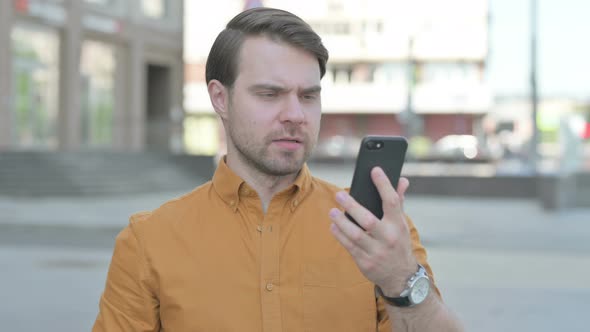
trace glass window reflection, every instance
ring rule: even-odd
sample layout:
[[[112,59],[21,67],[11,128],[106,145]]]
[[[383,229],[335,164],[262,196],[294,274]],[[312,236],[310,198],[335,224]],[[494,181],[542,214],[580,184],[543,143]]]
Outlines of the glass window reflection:
[[[101,42],[88,40],[83,43],[81,61],[81,72],[82,108],[81,112],[82,140],[86,146],[93,147],[109,146],[112,142],[114,99],[114,93],[115,83],[114,78],[116,67],[115,51],[113,46]]]
[[[161,19],[166,17],[168,10],[167,6],[169,1],[163,0],[141,0],[141,6],[144,16],[155,19]]]
[[[47,28],[37,28],[30,26],[15,26],[11,33],[11,38],[13,51],[13,74],[14,98],[12,107],[13,117],[13,129],[12,139],[16,147],[20,148],[47,149],[57,148],[57,132],[59,72],[59,38],[56,32]]]

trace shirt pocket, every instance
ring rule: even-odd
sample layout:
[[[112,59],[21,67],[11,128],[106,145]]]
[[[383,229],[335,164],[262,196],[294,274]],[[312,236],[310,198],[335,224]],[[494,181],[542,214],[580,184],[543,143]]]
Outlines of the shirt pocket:
[[[358,332],[369,331],[376,332],[376,324],[377,310],[373,284],[362,275],[352,260],[335,259],[306,264],[304,271],[303,293],[304,307],[303,311],[305,331],[320,331],[324,332],[335,331],[343,332],[350,331]]]

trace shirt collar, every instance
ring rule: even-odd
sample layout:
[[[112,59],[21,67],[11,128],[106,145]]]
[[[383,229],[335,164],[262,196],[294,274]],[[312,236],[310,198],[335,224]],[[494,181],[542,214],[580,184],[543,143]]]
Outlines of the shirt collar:
[[[212,179],[213,186],[223,201],[231,207],[235,211],[240,200],[240,196],[249,195],[253,194],[251,187],[240,177],[229,168],[225,161],[225,158],[221,158]],[[291,203],[291,211],[295,210],[310,191],[312,182],[312,177],[307,164],[304,164],[301,170],[293,183],[294,184],[277,195],[289,195]]]
[[[308,164],[304,164],[300,172],[295,180],[293,184],[294,188],[294,193],[293,197],[291,201],[291,210],[294,211],[298,207],[305,197],[309,194],[311,190],[312,178],[310,171],[307,165]]]
[[[217,168],[213,176],[212,181],[214,189],[225,203],[235,210],[237,207],[239,200],[239,190],[241,186],[245,181],[232,171],[227,165],[225,161],[225,156],[219,160]]]

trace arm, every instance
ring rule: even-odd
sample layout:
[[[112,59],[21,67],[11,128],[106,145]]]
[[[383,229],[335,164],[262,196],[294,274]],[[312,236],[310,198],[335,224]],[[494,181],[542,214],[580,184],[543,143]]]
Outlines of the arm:
[[[371,176],[380,194],[383,204],[384,217],[380,220],[359,204],[345,192],[338,193],[336,198],[339,203],[365,230],[364,231],[349,221],[342,211],[333,208],[329,213],[333,221],[331,228],[333,234],[351,255],[365,276],[381,288],[386,296],[397,297],[405,287],[409,277],[415,273],[419,261],[426,268],[426,255],[424,249],[419,243],[418,235],[411,221],[407,220],[403,212],[403,196],[409,184],[407,179],[401,179],[397,193],[381,169],[377,168],[372,171]],[[398,332],[405,331],[463,331],[460,323],[442,302],[435,287],[433,288],[425,301],[413,307],[400,308],[386,304],[380,298],[378,303],[387,313],[392,331]],[[380,323],[380,331],[388,325]],[[429,266],[427,271],[432,275]]]
[[[445,306],[438,289],[435,284],[432,271],[427,261],[427,256],[426,251],[421,243],[418,232],[410,218],[406,216],[406,221],[409,229],[412,246],[412,251],[417,260],[427,271],[431,281],[431,290],[426,300],[418,306],[409,308],[401,308],[387,304],[379,297],[380,306],[386,313],[387,318],[391,326],[379,331],[462,331],[462,329],[453,313]],[[385,294],[385,295],[394,297],[399,295],[400,291],[394,294]],[[429,326],[430,322],[435,325]]]
[[[150,276],[149,269],[134,229],[134,218],[129,225],[117,237],[114,251],[107,278],[105,289],[100,300],[98,317],[93,328],[93,332],[112,331],[160,331],[159,310],[159,303],[154,290],[154,283]],[[146,217],[149,215],[145,214],[138,217]]]
[[[430,293],[427,299],[422,303],[416,307],[404,308],[397,307],[386,304],[385,307],[391,323],[392,331],[398,332],[401,331],[430,331],[447,332],[464,331],[457,318],[450,311],[436,294]]]

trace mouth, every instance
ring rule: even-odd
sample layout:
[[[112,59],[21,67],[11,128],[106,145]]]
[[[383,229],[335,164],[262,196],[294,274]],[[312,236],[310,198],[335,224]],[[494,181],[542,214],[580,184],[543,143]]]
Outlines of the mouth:
[[[300,144],[304,141],[302,139],[296,138],[280,138],[272,141],[277,142],[285,142],[296,143]]]
[[[303,145],[303,139],[296,137],[285,137],[273,140],[273,143],[280,147],[282,149],[292,151],[299,150]]]

